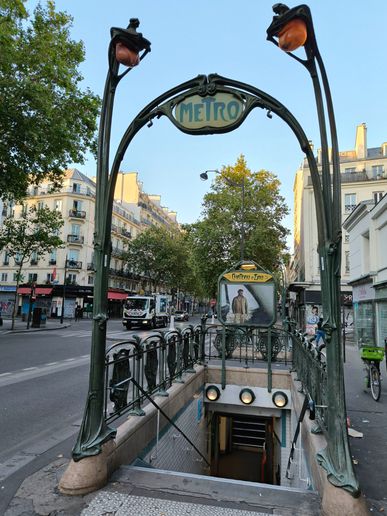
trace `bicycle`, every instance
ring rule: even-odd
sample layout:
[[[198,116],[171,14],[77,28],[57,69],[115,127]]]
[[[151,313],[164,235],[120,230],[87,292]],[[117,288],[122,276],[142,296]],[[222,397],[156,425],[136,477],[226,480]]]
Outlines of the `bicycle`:
[[[372,396],[375,401],[379,401],[381,393],[381,386],[380,363],[383,360],[385,352],[383,348],[372,346],[362,346],[360,350],[360,354],[364,364],[367,375],[365,378],[365,391],[370,387]]]

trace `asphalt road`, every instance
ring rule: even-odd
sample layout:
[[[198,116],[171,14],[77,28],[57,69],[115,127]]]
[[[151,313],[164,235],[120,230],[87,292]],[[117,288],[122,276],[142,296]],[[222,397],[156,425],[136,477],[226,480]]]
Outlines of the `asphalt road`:
[[[81,320],[68,328],[27,333],[9,333],[0,335],[0,424],[1,431],[0,448],[0,514],[3,514],[8,502],[24,479],[35,471],[59,456],[69,457],[81,422],[88,387],[89,361],[91,341],[91,320]],[[120,320],[108,320],[107,345],[115,340],[123,340],[135,333],[145,337],[149,332],[136,329],[130,332],[124,329]],[[176,328],[186,323],[177,323]]]

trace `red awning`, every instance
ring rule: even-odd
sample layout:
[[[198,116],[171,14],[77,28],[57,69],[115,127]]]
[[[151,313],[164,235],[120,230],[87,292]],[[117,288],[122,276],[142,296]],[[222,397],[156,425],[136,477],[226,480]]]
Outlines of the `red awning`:
[[[17,293],[20,294],[28,294],[28,296],[31,292],[31,288],[29,287],[19,287]]]
[[[127,294],[126,293],[114,292],[110,292],[109,290],[108,295],[108,299],[113,300],[123,300],[127,298]]]
[[[50,295],[52,292],[53,288],[51,287],[36,287],[35,290],[35,295]],[[31,293],[31,288],[29,287],[19,287],[18,290],[18,294],[30,295]]]
[[[36,295],[49,295],[51,294],[53,289],[50,287],[36,287],[35,292]]]

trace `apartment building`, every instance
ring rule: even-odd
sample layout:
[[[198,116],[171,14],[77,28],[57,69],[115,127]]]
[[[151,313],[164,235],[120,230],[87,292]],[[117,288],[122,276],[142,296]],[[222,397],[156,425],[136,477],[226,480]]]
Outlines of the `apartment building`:
[[[143,191],[143,185],[139,180],[137,172],[127,172],[129,173],[120,172],[118,175],[114,194],[116,202],[125,203],[133,209],[139,210],[139,217],[141,224],[144,229],[150,226],[158,226],[173,227],[178,229],[177,216],[176,212],[169,209],[161,205],[161,195],[148,194]]]
[[[65,244],[63,248],[55,250],[43,258],[32,257],[24,273],[24,285],[18,288],[21,315],[27,312],[32,283],[37,284],[37,301],[49,316],[59,316],[62,312],[62,303],[65,298],[64,311],[65,318],[73,315],[76,304],[91,310],[93,296],[94,274],[93,245],[95,198],[95,182],[76,169],[66,170],[61,190],[53,191],[49,183],[44,182],[38,187],[29,187],[25,204],[48,207],[61,212],[64,222],[60,235]],[[118,316],[122,301],[128,293],[138,292],[146,283],[146,278],[135,276],[123,259],[128,242],[151,224],[167,224],[177,227],[176,214],[161,206],[161,196],[149,196],[143,191],[137,173],[126,174],[120,173],[116,191],[117,197],[113,205],[111,238],[112,244],[112,253],[110,266],[108,299],[111,311]],[[16,287],[16,265],[3,250],[0,263],[0,305],[4,316],[11,313]],[[10,204],[4,205],[1,212],[3,217],[12,216],[17,217],[22,207]],[[130,176],[131,181],[121,181],[124,176]]]
[[[318,243],[316,215],[313,188],[308,164],[305,159],[295,174],[294,189],[294,255],[290,266],[289,273],[293,301],[306,312],[300,319],[306,319],[312,306],[321,304],[321,295],[319,261],[317,249]],[[340,152],[340,167],[342,187],[342,221],[344,221],[360,202],[370,200],[377,203],[387,191],[387,143],[385,142],[376,147],[368,147],[366,124],[357,125],[354,149]],[[349,282],[350,278],[350,260],[349,235],[344,230],[342,244],[341,288],[342,294],[342,304],[350,306],[352,298],[352,288]],[[316,159],[321,172],[321,151],[319,148]]]
[[[349,237],[350,278],[349,282],[353,289],[355,341],[359,343],[372,346],[376,345],[384,348],[387,335],[387,194],[378,203],[373,200],[360,202],[344,222],[343,227]]]

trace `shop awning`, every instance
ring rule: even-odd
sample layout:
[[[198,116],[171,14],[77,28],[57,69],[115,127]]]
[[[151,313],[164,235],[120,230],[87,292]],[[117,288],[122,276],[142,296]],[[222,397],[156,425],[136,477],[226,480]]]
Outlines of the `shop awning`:
[[[35,295],[50,295],[52,292],[53,288],[51,287],[36,287],[35,290]],[[29,287],[19,287],[18,290],[18,294],[26,295],[30,295],[31,293],[31,288]]]
[[[17,293],[20,294],[25,294],[29,295],[31,292],[31,288],[29,287],[19,287]]]
[[[53,289],[50,287],[36,287],[35,292],[36,295],[49,295],[51,294]]]
[[[127,298],[127,294],[126,293],[116,292],[110,292],[109,290],[108,295],[108,299],[111,300],[123,300]]]

